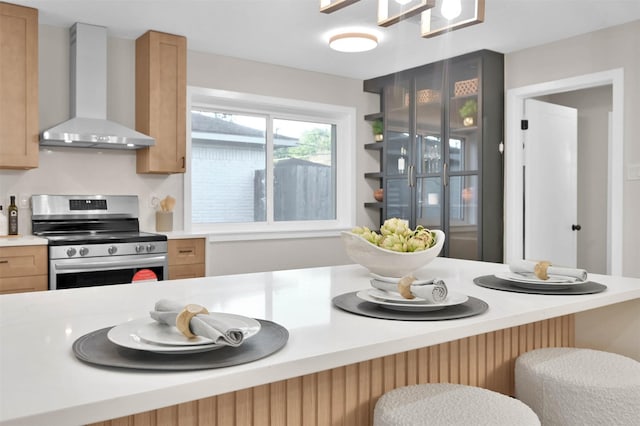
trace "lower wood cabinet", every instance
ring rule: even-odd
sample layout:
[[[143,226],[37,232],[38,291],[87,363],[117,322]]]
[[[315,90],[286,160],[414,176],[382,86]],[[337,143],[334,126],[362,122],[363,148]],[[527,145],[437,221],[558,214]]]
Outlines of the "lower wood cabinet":
[[[179,279],[201,277],[205,277],[205,238],[191,238],[189,239],[170,239],[168,242],[168,269],[169,279]]]
[[[0,294],[36,291],[44,291],[48,289],[47,250],[47,245],[40,246],[20,246],[4,247],[0,248]]]

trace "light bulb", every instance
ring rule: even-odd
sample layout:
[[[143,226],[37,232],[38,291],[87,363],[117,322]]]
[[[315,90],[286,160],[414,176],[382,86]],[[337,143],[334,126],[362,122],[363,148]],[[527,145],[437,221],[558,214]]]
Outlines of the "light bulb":
[[[405,5],[412,1],[413,0],[395,0],[395,2],[401,5]]]
[[[443,0],[441,8],[441,12],[442,16],[448,20],[456,19],[461,13],[461,0]]]

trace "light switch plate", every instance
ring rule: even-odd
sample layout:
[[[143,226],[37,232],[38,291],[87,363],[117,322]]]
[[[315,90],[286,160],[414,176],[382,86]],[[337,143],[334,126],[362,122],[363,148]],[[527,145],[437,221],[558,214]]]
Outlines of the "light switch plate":
[[[628,165],[627,168],[627,179],[630,180],[640,180],[640,164],[636,164],[634,165]]]

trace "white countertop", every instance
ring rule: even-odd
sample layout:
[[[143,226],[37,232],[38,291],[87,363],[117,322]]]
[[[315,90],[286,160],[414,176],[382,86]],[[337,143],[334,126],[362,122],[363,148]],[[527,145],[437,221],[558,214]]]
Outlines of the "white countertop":
[[[35,245],[47,245],[48,241],[47,239],[31,235],[26,235],[22,236],[0,236],[0,247],[24,246]]]
[[[514,326],[640,298],[640,279],[590,275],[590,279],[607,285],[608,289],[600,294],[571,296],[530,295],[485,289],[472,283],[474,277],[508,270],[506,265],[438,258],[419,273],[418,277],[438,276],[444,278],[451,290],[477,297],[489,303],[490,309],[481,315],[464,319],[428,322],[395,321],[369,318],[345,312],[332,306],[331,299],[335,295],[370,287],[367,270],[357,265],[202,278],[32,293],[1,295],[0,301],[0,424],[29,424],[66,425],[96,422],[320,371],[348,364]],[[146,316],[160,297],[187,303],[199,303],[214,311],[233,313],[274,321],[286,327],[290,333],[289,341],[281,351],[267,358],[239,366],[190,372],[156,372],[96,367],[82,363],[74,357],[71,346],[76,339],[92,331]]]
[[[193,232],[181,231],[173,231],[167,232],[151,230],[150,232],[166,235],[168,239],[180,239],[203,238],[207,238],[208,234],[204,233]]]

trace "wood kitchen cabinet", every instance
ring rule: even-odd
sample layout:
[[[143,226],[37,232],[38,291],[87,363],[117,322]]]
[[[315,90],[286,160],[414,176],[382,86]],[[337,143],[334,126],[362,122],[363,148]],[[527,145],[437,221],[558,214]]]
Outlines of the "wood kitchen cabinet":
[[[187,42],[185,37],[153,31],[148,31],[136,40],[136,130],[149,135],[155,139],[155,145],[137,150],[137,173],[184,173],[186,169],[186,54]]]
[[[205,276],[205,238],[191,238],[189,239],[170,239],[168,242],[168,257],[169,279],[179,279],[201,277]]]
[[[48,289],[48,277],[47,260],[48,256],[47,252],[48,246],[44,245],[40,246],[22,246],[0,247],[0,294],[37,291],[44,291]]]
[[[39,143],[38,78],[38,13],[37,9],[0,2],[0,169],[29,169],[38,167]]]

